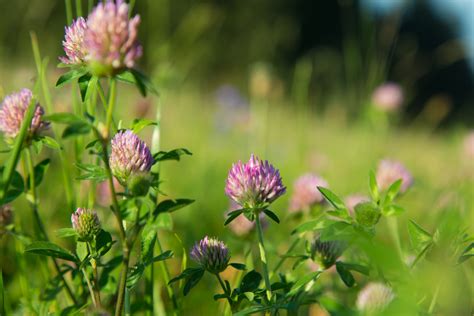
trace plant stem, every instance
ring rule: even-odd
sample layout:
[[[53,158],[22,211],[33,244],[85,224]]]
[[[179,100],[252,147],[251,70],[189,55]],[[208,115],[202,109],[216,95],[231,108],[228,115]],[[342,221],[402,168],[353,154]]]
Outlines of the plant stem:
[[[113,118],[113,114],[115,105],[116,97],[116,79],[112,77],[110,80],[109,95],[109,100],[107,109],[106,120],[105,133],[104,137],[106,140],[109,136],[111,125]]]
[[[173,315],[177,315],[178,305],[176,297],[173,288],[169,284],[170,278],[171,280],[170,273],[168,267],[163,260],[160,263],[164,277],[164,279],[169,297],[171,298],[173,306]],[[163,249],[160,241],[158,236],[157,234],[157,238],[156,242],[158,249],[159,252],[162,253]]]
[[[95,299],[96,304],[94,305],[97,307],[101,307],[100,289],[99,286],[99,278],[96,259],[92,258],[91,261],[90,261],[93,273],[93,285],[92,290],[93,288],[93,293],[91,293]],[[87,247],[90,255],[92,252],[92,246],[88,243],[87,242]]]
[[[286,261],[287,257],[282,257],[277,264],[273,270],[270,275],[270,279],[272,277],[274,273],[276,273],[285,261]],[[295,239],[288,249],[287,252],[287,253],[291,253],[292,250],[296,247],[300,240],[298,237],[297,239]]]
[[[128,268],[130,256],[130,251],[124,226],[120,208],[118,202],[113,180],[113,177],[108,158],[108,145],[113,112],[115,106],[116,94],[115,92],[116,88],[116,80],[112,77],[110,80],[109,101],[107,110],[106,125],[106,129],[104,135],[101,135],[98,130],[94,128],[96,135],[101,141],[103,154],[102,156],[107,176],[112,199],[112,210],[116,218],[118,224],[120,241],[121,239],[123,253],[122,268],[118,290],[117,300],[115,314],[117,316],[121,315],[123,309],[125,296],[126,282],[128,272]]]
[[[428,313],[431,315],[433,311],[436,304],[437,299],[439,294],[441,283],[440,281],[437,286],[431,302],[429,308]]]
[[[38,211],[35,179],[34,168],[31,151],[29,147],[25,151],[25,155],[26,163],[28,167],[29,171],[30,187],[32,197],[31,204],[35,220],[39,229],[39,235],[43,238],[48,241],[49,239]],[[57,272],[61,279],[68,295],[74,304],[77,305],[77,301],[71,289],[65,279],[55,258],[52,258],[53,263]]]
[[[232,310],[233,310],[233,306],[232,301],[227,290],[225,285],[220,276],[219,273],[216,273],[215,275],[219,282],[222,289],[223,289],[224,293],[227,296],[227,300],[231,309]]]
[[[404,260],[403,252],[401,246],[400,238],[398,230],[398,222],[396,217],[388,217],[387,220],[390,232],[391,235],[396,247],[398,255],[399,255],[401,261],[403,262]]]
[[[263,236],[263,232],[260,219],[258,212],[255,217],[256,225],[258,234],[259,244],[260,256],[262,264],[263,270],[263,274],[266,288],[266,292],[268,301],[271,301],[272,296],[271,285],[269,275],[265,249],[264,244]]]
[[[82,269],[81,269],[87,284],[88,289],[93,303],[94,307],[98,307],[96,299],[95,291],[94,293],[93,287],[89,278],[87,275],[87,273],[83,267]]]

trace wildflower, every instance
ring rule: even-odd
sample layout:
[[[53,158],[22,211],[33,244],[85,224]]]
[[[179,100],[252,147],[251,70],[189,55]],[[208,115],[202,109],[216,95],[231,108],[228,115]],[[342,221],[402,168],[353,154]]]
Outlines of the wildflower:
[[[389,112],[393,111],[397,109],[402,105],[404,97],[403,92],[401,88],[398,84],[394,83],[385,83],[376,88],[372,95],[372,102],[375,107],[385,112]]]
[[[376,177],[377,182],[381,190],[385,190],[389,188],[391,184],[400,179],[402,180],[400,189],[400,193],[404,193],[413,183],[413,179],[411,174],[405,167],[404,165],[397,161],[389,160],[384,158],[379,164]]]
[[[86,31],[87,27],[86,20],[80,16],[78,19],[74,21],[70,26],[65,28],[65,37],[63,43],[62,41],[64,51],[66,55],[65,57],[59,57],[60,61],[65,64],[76,65],[84,63],[87,54],[87,50],[84,43],[84,35]]]
[[[286,189],[283,184],[278,170],[267,161],[264,162],[252,154],[248,162],[244,164],[240,161],[232,166],[227,178],[225,190],[227,196],[243,207],[248,208],[260,208],[275,201],[279,197],[285,193]]]
[[[357,299],[356,305],[359,310],[367,314],[371,314],[378,313],[384,310],[389,303],[394,299],[394,294],[392,290],[387,286],[381,283],[374,282],[366,285],[359,293]]]
[[[355,211],[355,206],[361,203],[370,201],[370,198],[364,195],[358,194],[352,194],[354,195],[350,195],[345,198],[345,203],[350,214],[353,215]]]
[[[224,242],[218,240],[218,239],[206,236],[201,240],[195,244],[190,253],[190,257],[196,262],[201,265],[201,267],[208,271],[212,273],[219,273],[223,271],[227,268],[228,263],[230,259],[230,254]]]
[[[0,207],[0,237],[4,233],[7,227],[13,223],[13,214],[12,209],[10,205],[3,205],[1,206]]]
[[[12,138],[16,137],[20,130],[23,120],[25,116],[32,97],[32,92],[28,89],[23,89],[19,92],[6,96],[2,103],[0,110],[0,130],[4,133],[7,138]],[[38,102],[35,106],[35,111],[29,130],[28,129],[30,136],[36,135],[41,131],[48,128],[49,124],[41,120],[44,111]]]
[[[86,241],[90,241],[100,232],[101,228],[100,222],[98,217],[95,211],[88,209],[78,208],[71,216],[71,220],[73,228],[75,229],[80,238]]]
[[[142,56],[142,48],[137,39],[138,27],[140,23],[140,17],[137,15],[130,19],[129,16],[129,6],[122,0],[109,0],[98,4],[92,11],[87,20],[87,29],[84,36],[84,41],[87,52],[86,60],[90,63],[92,70],[99,75],[111,75],[125,68],[133,68],[137,59]]]
[[[326,241],[321,241],[320,237],[317,237],[311,245],[311,255],[312,259],[320,265],[322,269],[327,269],[334,265],[336,261],[342,254],[346,247],[344,242],[336,240]]]
[[[109,159],[109,163],[113,174],[122,185],[126,186],[129,181],[135,177],[139,177],[145,180],[150,170],[153,163],[153,158],[150,151],[145,142],[144,142],[135,134],[130,130],[118,132],[111,141],[111,154]]]
[[[328,183],[322,178],[316,175],[312,174],[306,174],[301,176],[295,181],[294,186],[294,191],[292,196],[290,200],[289,210],[292,212],[307,211],[311,209],[314,205],[321,204],[325,201],[323,196],[318,190],[317,186],[327,187]]]

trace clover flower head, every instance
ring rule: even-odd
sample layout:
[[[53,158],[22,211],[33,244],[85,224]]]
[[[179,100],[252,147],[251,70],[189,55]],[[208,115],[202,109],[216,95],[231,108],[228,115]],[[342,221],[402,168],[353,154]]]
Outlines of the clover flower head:
[[[219,273],[223,271],[227,268],[228,263],[230,259],[230,254],[228,249],[226,245],[221,241],[216,238],[206,236],[194,245],[190,253],[190,257],[196,262],[203,268],[208,271],[212,273]]]
[[[62,41],[64,52],[67,55],[59,58],[62,63],[72,65],[79,65],[83,63],[87,54],[87,50],[84,43],[84,35],[86,31],[87,27],[86,21],[83,17],[79,17],[69,26],[65,28],[65,37],[63,43]]]
[[[87,19],[87,27],[84,37],[84,41],[87,52],[86,60],[94,66],[99,66],[101,70],[101,74],[109,75],[122,69],[127,68],[133,68],[137,60],[142,54],[142,48],[137,39],[138,27],[140,23],[140,17],[137,15],[129,19],[129,5],[122,0],[108,0],[105,2],[100,2],[93,10]]]
[[[17,136],[21,128],[22,123],[32,98],[32,92],[28,89],[22,89],[21,91],[9,95],[5,97],[1,105],[0,112],[0,130],[4,133],[7,138],[13,138]],[[29,131],[30,136],[36,135],[43,130],[47,129],[49,125],[47,122],[42,121],[42,117],[45,112],[38,102],[35,106],[35,110],[31,124],[28,131]]]
[[[264,162],[252,154],[249,161],[246,163],[239,162],[233,165],[229,172],[226,184],[225,191],[226,195],[242,207],[257,208],[271,203],[285,193],[286,189],[282,182],[279,171],[267,161]]]
[[[382,283],[377,282],[373,282],[366,285],[359,293],[357,298],[356,305],[359,310],[368,314],[378,313],[384,310],[389,303],[393,300],[395,296],[391,288]]]
[[[322,241],[319,236],[314,239],[311,245],[311,256],[315,262],[319,264],[322,269],[327,269],[334,265],[337,259],[341,256],[344,251],[346,247],[346,243],[343,241],[336,240]]]
[[[86,241],[90,241],[100,232],[101,228],[100,222],[96,212],[92,210],[88,209],[81,208],[77,208],[77,210],[71,215],[71,219],[72,225],[75,231],[76,231],[80,238]]]
[[[399,108],[402,104],[404,99],[402,88],[398,84],[389,82],[381,85],[377,87],[374,91],[372,95],[372,102],[374,106],[378,109],[386,112],[390,112],[395,110]]]
[[[380,189],[385,190],[389,188],[391,184],[400,179],[402,180],[400,189],[400,193],[404,193],[413,183],[413,178],[411,174],[402,163],[393,160],[385,159],[379,163],[376,175],[376,179]]]
[[[126,130],[124,131],[119,131],[114,137],[111,142],[111,154],[109,159],[109,163],[113,174],[122,185],[127,185],[128,182],[131,176],[145,176],[150,172],[153,162],[153,158],[149,149],[144,141],[143,141],[135,134],[130,130]]]
[[[294,182],[294,187],[293,194],[290,200],[289,211],[292,212],[309,211],[314,205],[321,204],[325,201],[323,195],[319,191],[317,187],[320,186],[324,187],[328,187],[327,181],[320,177],[316,175],[308,173],[301,176]]]

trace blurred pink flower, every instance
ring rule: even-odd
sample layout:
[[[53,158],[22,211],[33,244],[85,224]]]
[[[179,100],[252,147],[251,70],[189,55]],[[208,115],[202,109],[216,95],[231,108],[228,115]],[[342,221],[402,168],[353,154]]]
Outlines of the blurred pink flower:
[[[86,60],[94,65],[99,65],[105,68],[105,71],[119,70],[125,68],[133,68],[137,59],[142,56],[142,48],[137,39],[138,27],[140,23],[140,17],[137,15],[130,19],[129,16],[129,6],[122,0],[108,0],[105,2],[100,2],[93,10],[87,19],[87,29],[84,36],[84,41],[87,51]]]
[[[98,204],[102,206],[106,206],[111,204],[112,203],[110,186],[108,181],[104,181],[99,183],[98,183],[96,187],[96,199]],[[116,192],[120,190],[121,186],[117,179],[113,178],[114,187]]]
[[[320,177],[316,175],[308,173],[301,176],[294,182],[293,190],[293,194],[291,197],[289,207],[289,211],[292,212],[309,211],[311,207],[317,204],[320,204],[324,202],[324,198],[317,188],[319,186],[328,187],[327,181]]]
[[[363,312],[370,313],[374,313],[383,311],[386,307],[394,298],[395,296],[391,288],[382,283],[374,282],[366,285],[359,293],[357,299],[356,305],[358,309]]]
[[[376,179],[380,190],[385,190],[389,188],[391,184],[400,179],[402,180],[400,189],[400,193],[404,193],[413,183],[413,178],[411,174],[402,163],[393,160],[385,159],[380,162],[377,170]]]
[[[393,111],[397,109],[402,105],[404,98],[402,88],[398,84],[389,82],[381,85],[377,87],[374,91],[372,95],[372,102],[375,107],[383,111],[387,111],[388,112]]]

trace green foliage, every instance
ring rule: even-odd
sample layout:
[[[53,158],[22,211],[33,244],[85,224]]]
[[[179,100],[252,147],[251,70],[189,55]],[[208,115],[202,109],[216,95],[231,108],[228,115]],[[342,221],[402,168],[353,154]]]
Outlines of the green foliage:
[[[77,262],[77,258],[72,254],[68,251],[61,247],[53,243],[46,241],[36,241],[26,246],[25,251],[26,253],[30,253],[57,258],[66,260],[74,262]]]

